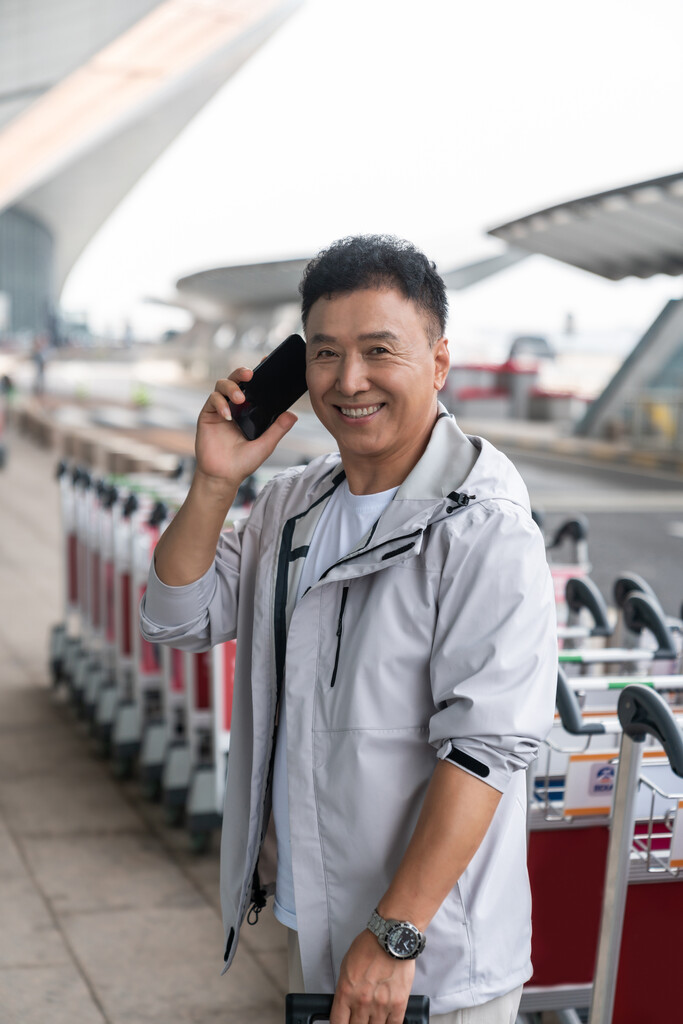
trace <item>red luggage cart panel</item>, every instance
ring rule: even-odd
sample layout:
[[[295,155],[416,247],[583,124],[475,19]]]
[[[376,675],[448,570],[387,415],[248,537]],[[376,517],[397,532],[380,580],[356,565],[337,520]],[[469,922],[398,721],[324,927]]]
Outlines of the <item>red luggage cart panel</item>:
[[[211,696],[210,692],[211,676],[211,651],[197,653],[195,656],[195,710],[208,710],[211,706]]]
[[[594,970],[604,883],[609,832],[606,824],[582,828],[532,831],[529,837],[528,864],[532,895],[532,962],[534,972],[529,984],[542,986],[592,983]]]

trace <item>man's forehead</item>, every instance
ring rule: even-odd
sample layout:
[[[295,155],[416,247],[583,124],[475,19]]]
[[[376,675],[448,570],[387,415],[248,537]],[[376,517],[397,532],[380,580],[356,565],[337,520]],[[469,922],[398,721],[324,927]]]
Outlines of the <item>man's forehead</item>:
[[[428,334],[430,325],[425,311],[395,288],[365,289],[322,296],[310,307],[307,325],[307,339],[310,343],[329,342],[345,337],[356,340],[399,341],[418,327]]]

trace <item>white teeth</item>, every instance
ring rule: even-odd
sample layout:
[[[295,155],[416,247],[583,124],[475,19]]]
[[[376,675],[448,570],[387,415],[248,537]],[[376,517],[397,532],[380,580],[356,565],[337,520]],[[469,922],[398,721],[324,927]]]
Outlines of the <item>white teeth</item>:
[[[347,408],[341,407],[341,412],[346,416],[350,418],[359,418],[370,415],[376,412],[381,408],[381,404],[362,408]]]

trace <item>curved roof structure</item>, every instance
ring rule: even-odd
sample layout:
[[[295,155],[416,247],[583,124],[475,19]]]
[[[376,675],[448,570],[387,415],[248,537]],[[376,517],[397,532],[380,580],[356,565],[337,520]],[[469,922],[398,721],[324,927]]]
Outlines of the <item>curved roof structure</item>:
[[[123,0],[115,5],[79,0],[25,0],[14,20],[4,17],[0,48],[0,154],[0,211],[16,203],[47,226],[55,238],[55,283],[57,292],[90,238],[144,172],[211,97],[300,4],[299,0]],[[8,64],[2,58],[13,49],[23,54],[24,60]],[[63,44],[65,56],[56,66],[53,55]],[[39,81],[42,52],[48,80]]]
[[[184,305],[202,319],[230,319],[244,313],[252,315],[271,313],[277,306],[300,301],[299,283],[310,257],[209,269],[181,278],[177,283],[177,289]],[[528,253],[518,249],[510,249],[502,254],[458,267],[442,273],[446,287],[452,290],[464,289],[528,257]]]
[[[674,174],[583,197],[538,211],[491,229],[488,233],[528,252],[543,254],[615,281],[631,276],[648,278],[656,274],[678,275],[683,273],[683,172]]]
[[[200,300],[215,307],[217,317],[230,315],[242,310],[269,310],[276,306],[297,301],[299,297],[298,286],[309,258],[294,259],[216,268],[203,271],[181,278],[177,283],[177,289],[190,306]]]

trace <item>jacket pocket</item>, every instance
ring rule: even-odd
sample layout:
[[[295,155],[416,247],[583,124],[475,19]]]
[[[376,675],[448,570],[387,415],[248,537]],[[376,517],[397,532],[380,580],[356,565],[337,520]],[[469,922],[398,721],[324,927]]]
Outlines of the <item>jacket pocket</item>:
[[[349,587],[345,586],[343,589],[341,602],[336,632],[337,641],[334,665],[330,686],[332,688],[335,684],[337,676],[340,653],[343,627],[343,620]]]

